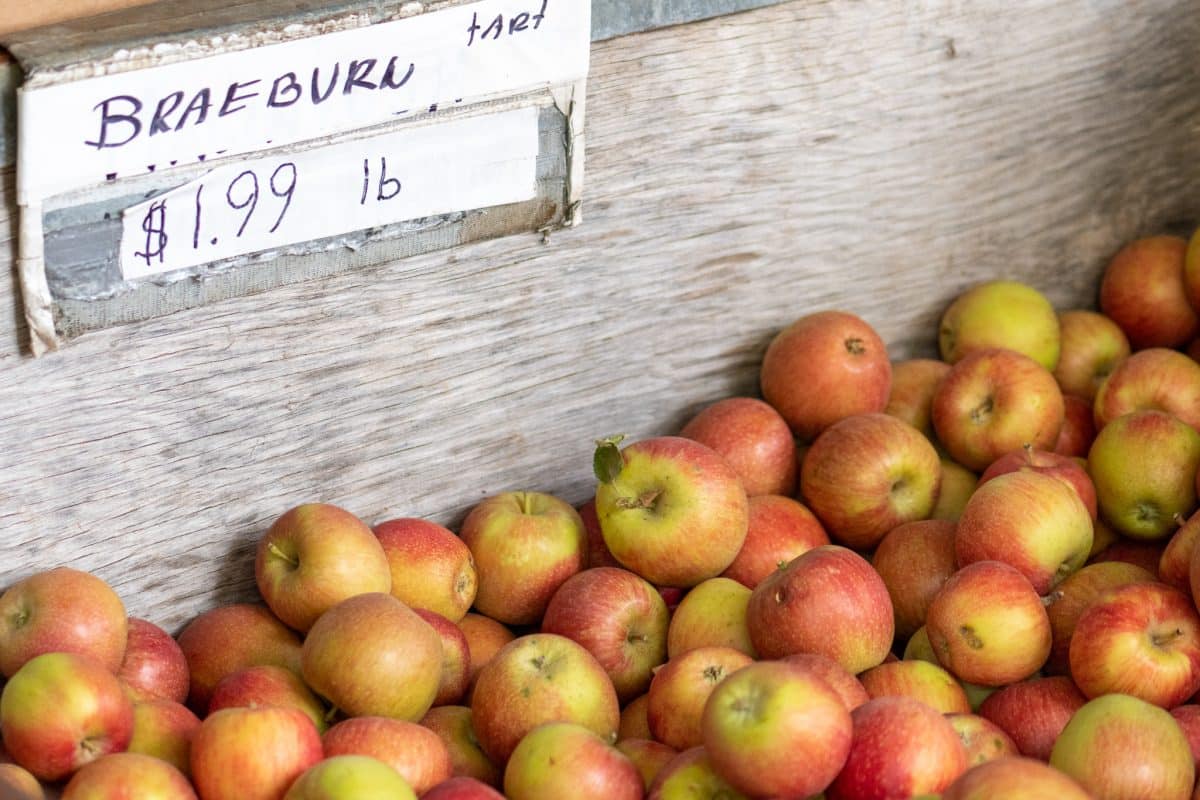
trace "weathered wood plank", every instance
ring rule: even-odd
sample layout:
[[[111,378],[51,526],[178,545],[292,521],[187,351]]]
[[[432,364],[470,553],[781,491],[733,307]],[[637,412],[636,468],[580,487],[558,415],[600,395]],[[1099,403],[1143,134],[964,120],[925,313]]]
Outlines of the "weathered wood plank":
[[[700,403],[755,388],[757,362],[771,334],[802,313],[833,306],[854,310],[876,325],[898,356],[929,350],[939,310],[961,287],[996,274],[1028,279],[1064,307],[1089,303],[1102,262],[1127,238],[1200,217],[1199,19],[1182,0],[1142,0],[1121,4],[1020,2],[979,12],[953,0],[908,4],[802,0],[702,23],[616,39],[595,46],[589,90],[588,180],[583,225],[544,244],[533,236],[487,242],[289,287],[82,337],[52,358],[19,356],[18,309],[8,268],[0,285],[0,586],[33,569],[66,562],[111,579],[133,610],[174,628],[203,607],[252,593],[251,547],[274,515],[305,499],[339,502],[373,522],[392,515],[428,516],[453,525],[479,497],[509,488],[540,489],[580,502],[590,492],[590,440],[619,430],[637,436],[673,431]],[[0,219],[0,265],[11,263],[12,221]],[[11,175],[2,207],[11,214]]]

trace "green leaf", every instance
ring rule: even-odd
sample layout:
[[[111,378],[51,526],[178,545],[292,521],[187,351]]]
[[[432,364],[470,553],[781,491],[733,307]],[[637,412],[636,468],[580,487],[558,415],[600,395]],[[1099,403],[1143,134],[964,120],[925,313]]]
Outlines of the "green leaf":
[[[596,447],[593,459],[593,468],[596,478],[603,483],[611,483],[619,474],[624,465],[623,458],[618,445],[625,438],[624,434],[620,434],[595,441]]]

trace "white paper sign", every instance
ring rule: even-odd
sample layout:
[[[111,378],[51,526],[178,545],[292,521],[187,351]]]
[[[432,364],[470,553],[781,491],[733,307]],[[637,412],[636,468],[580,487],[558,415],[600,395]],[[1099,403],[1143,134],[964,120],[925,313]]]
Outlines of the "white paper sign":
[[[420,217],[522,201],[536,196],[536,161],[538,153],[538,109],[529,107],[489,115],[447,121],[294,153],[221,166],[197,180],[124,211],[119,265],[125,279],[142,278],[227,258]]]
[[[244,154],[358,129],[433,110],[580,80],[587,75],[590,37],[590,0],[484,0],[377,25],[145,69],[20,91],[18,195],[21,203],[81,187],[231,155]]]

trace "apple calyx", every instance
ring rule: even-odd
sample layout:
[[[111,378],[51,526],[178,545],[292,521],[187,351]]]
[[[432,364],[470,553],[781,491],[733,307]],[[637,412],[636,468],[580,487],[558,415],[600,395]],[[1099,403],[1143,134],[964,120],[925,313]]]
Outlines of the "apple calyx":
[[[857,356],[862,355],[866,353],[866,347],[862,339],[857,337],[853,337],[845,340],[844,344],[847,351],[849,354]]]
[[[27,607],[21,606],[8,616],[7,621],[10,626],[15,629],[23,627],[29,622],[31,615]]]
[[[615,503],[619,508],[626,509],[647,509],[652,508],[655,502],[662,493],[662,489],[654,489],[643,493],[634,498],[626,497],[621,497],[616,499]]]
[[[718,665],[710,665],[704,669],[703,674],[705,679],[713,683],[719,683],[724,674],[724,668]]]
[[[620,473],[624,465],[624,460],[618,445],[625,439],[624,433],[595,440],[596,447],[593,458],[593,470],[596,477],[601,483],[612,483]]]
[[[972,409],[969,414],[971,421],[977,424],[984,424],[988,419],[994,409],[994,398],[989,395],[979,405]]]
[[[982,649],[984,645],[983,641],[979,638],[972,627],[964,625],[960,627],[959,632],[963,639],[970,648],[975,650]]]

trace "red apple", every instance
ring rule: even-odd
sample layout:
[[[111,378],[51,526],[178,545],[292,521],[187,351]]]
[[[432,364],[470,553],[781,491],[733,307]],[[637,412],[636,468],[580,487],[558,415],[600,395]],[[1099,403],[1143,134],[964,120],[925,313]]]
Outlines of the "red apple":
[[[345,599],[364,593],[387,592],[391,589],[391,574],[388,559],[378,539],[370,528],[352,513],[333,505],[312,502],[293,508],[279,517],[259,541],[256,552],[255,575],[260,594],[276,616],[288,626],[306,632],[322,613]]]
[[[619,738],[615,747],[628,757],[637,769],[643,780],[644,788],[648,791],[662,768],[678,754],[676,750],[666,745],[648,738]]]
[[[111,671],[91,657],[66,652],[37,655],[27,661],[6,683],[0,696],[0,731],[5,747],[14,761],[42,780],[57,781],[65,778],[80,767],[106,754],[125,750],[132,734],[134,716],[132,703]]]
[[[570,722],[548,722],[538,726],[526,734],[514,749],[506,765],[504,776],[505,796],[511,800],[542,800],[546,798],[570,797],[579,800],[642,800],[644,785],[640,774],[629,758],[588,728]]]
[[[976,285],[959,295],[943,313],[939,327],[939,352],[945,361],[954,364],[971,354],[984,349],[1003,348],[1023,354],[1050,370],[1054,369],[1060,358],[1061,337],[1059,319],[1048,299],[1032,286],[1009,280],[995,280]]]
[[[300,711],[310,718],[319,731],[324,731],[327,726],[325,707],[299,675],[287,668],[273,665],[257,665],[240,670],[223,678],[213,690],[208,707],[208,713],[227,707],[254,707],[273,706],[293,708]]]
[[[1020,681],[1001,688],[989,695],[980,706],[978,713],[1002,729],[1015,743],[1021,754],[1044,761],[1048,760],[1053,744],[1075,712],[1084,705],[1087,699],[1069,678],[1064,675]]]
[[[127,622],[128,635],[124,658],[116,676],[139,698],[160,698],[182,703],[187,700],[189,684],[189,670],[186,657],[176,641],[162,628],[144,619],[130,617]]]
[[[1151,347],[1176,347],[1186,343],[1200,331],[1200,321],[1188,300],[1184,280],[1186,240],[1175,236],[1152,236],[1135,240],[1122,247],[1108,263],[1101,281],[1099,300],[1100,310],[1120,327],[1135,350]]]
[[[11,585],[0,597],[0,673],[10,678],[30,659],[41,654],[55,652],[70,652],[90,657],[114,673],[120,669],[127,643],[127,616],[121,600],[107,583],[92,574],[64,566],[31,575]]]
[[[1064,418],[1063,425],[1053,451],[1061,455],[1085,459],[1097,432],[1094,421],[1092,402],[1074,395],[1064,394]]]
[[[191,773],[195,787],[202,800],[279,800],[288,788],[304,771],[324,758],[320,736],[312,722],[304,713],[294,709],[274,707],[256,708],[228,708],[213,712],[204,719],[192,740],[191,755]]]
[[[1007,733],[993,722],[979,715],[970,713],[952,713],[945,716],[955,730],[967,751],[967,762],[969,767],[997,759],[1019,755],[1018,747]]]
[[[1061,337],[1061,356],[1053,373],[1064,394],[1076,396],[1091,403],[1100,385],[1120,362],[1131,354],[1130,343],[1121,328],[1109,317],[1091,310],[1070,310],[1059,313]]]
[[[439,784],[422,796],[422,800],[505,800],[504,796],[487,784],[470,777],[453,777]]]
[[[716,772],[705,747],[697,746],[678,754],[661,768],[647,794],[647,800],[749,800],[746,796],[736,790]]]
[[[587,539],[587,556],[585,563],[590,568],[605,566],[622,568],[622,566],[612,554],[604,540],[595,508],[595,500],[594,495],[577,508],[578,512],[583,523]]]
[[[1117,561],[1138,566],[1157,577],[1157,570],[1164,552],[1166,543],[1164,539],[1152,541],[1140,541],[1117,536],[1114,541],[1102,550],[1094,553],[1090,559],[1090,563],[1101,563]]]
[[[404,779],[394,769],[377,759],[360,755],[336,755],[324,759],[304,771],[287,790],[281,800],[364,800],[369,797],[382,798],[389,800],[416,800],[417,795]]]
[[[748,496],[767,495],[790,495],[795,491],[797,470],[796,447],[790,428],[781,415],[765,401],[748,397],[734,397],[718,401],[702,409],[682,429],[678,435],[704,444],[722,456],[739,475]]]
[[[46,800],[42,785],[32,773],[20,766],[10,763],[0,763],[0,796],[6,800]]]
[[[564,581],[584,568],[587,551],[586,534],[578,512],[566,502],[547,494],[536,492],[506,492],[484,499],[471,510],[461,527],[461,536],[474,557],[478,578],[475,606],[478,611],[501,622],[516,625],[534,624],[541,618],[553,594]]]
[[[932,440],[935,436],[932,425],[931,412],[932,399],[938,383],[950,369],[950,364],[938,360],[920,358],[893,363],[891,389],[884,413],[898,418],[915,428]]]
[[[388,560],[391,576],[391,593],[409,607],[430,610],[454,622],[460,620],[475,600],[477,588],[477,573],[470,550],[462,540],[447,528],[426,520],[411,518],[399,518],[378,523],[373,529]]]
[[[1139,351],[1119,363],[1100,387],[1094,400],[1093,413],[1097,431],[1122,415],[1141,410],[1157,410],[1171,414],[1194,428],[1200,428],[1200,364],[1188,356],[1173,350],[1160,347]]]
[[[1154,582],[1155,576],[1142,568],[1125,562],[1113,561],[1087,565],[1061,582],[1044,600],[1052,633],[1052,647],[1050,656],[1045,667],[1046,671],[1053,674],[1067,674],[1069,670],[1069,647],[1079,618],[1088,607],[1110,589],[1136,582]]]
[[[419,723],[438,735],[446,746],[450,758],[453,775],[469,777],[491,786],[499,786],[502,779],[502,771],[483,751],[474,732],[471,709],[464,706],[439,706],[431,709]]]
[[[921,660],[904,660],[881,664],[860,674],[857,679],[866,690],[870,698],[883,697],[907,697],[920,701],[944,714],[969,713],[972,708],[960,683],[944,669],[936,664]]]
[[[515,634],[503,624],[484,615],[468,612],[457,624],[467,640],[469,653],[470,676],[468,686],[468,696],[480,670],[500,649],[516,638]]]
[[[702,717],[705,705],[714,689],[730,675],[754,661],[741,651],[726,647],[705,647],[689,651],[672,659],[656,671],[648,693],[647,720],[653,738],[679,751],[700,745],[702,741]]]
[[[1039,761],[1021,757],[1005,757],[973,766],[942,792],[940,800],[1029,800],[1033,798],[1046,798],[1054,800],[1094,800],[1093,796],[1071,778]]]
[[[1180,726],[1187,738],[1195,761],[1200,762],[1200,705],[1190,703],[1173,707],[1168,711]]]
[[[1094,485],[1086,470],[1086,462],[1080,459],[1051,452],[1035,450],[1031,447],[1024,447],[1016,451],[1003,455],[991,464],[979,477],[979,486],[1000,475],[1018,471],[1033,472],[1047,475],[1060,479],[1073,488],[1087,509],[1092,520],[1097,517],[1097,505]]]
[[[200,719],[184,705],[170,700],[152,699],[135,702],[132,735],[127,748],[128,752],[151,756],[170,763],[186,775],[190,775],[190,749],[192,740],[201,723]]]
[[[433,702],[434,706],[458,703],[463,699],[469,686],[471,671],[469,642],[459,626],[437,613],[421,608],[415,608],[414,613],[433,628],[438,635],[442,646],[442,662],[438,689]]]
[[[1191,517],[1184,521],[1171,537],[1160,556],[1157,572],[1159,580],[1193,597],[1190,578],[1192,558],[1196,543],[1200,538],[1200,513],[1193,513]]]
[[[872,557],[872,565],[879,574],[887,588],[894,610],[896,638],[907,639],[924,623],[929,602],[957,567],[955,556],[955,523],[947,520],[920,520],[900,525],[893,529],[881,540]]]
[[[739,650],[752,657],[756,655],[748,630],[746,614],[752,590],[729,578],[717,577],[706,580],[689,591],[671,616],[667,633],[666,652],[668,658],[673,658],[689,650],[709,646],[726,646]]]
[[[439,734],[421,724],[383,717],[363,716],[343,720],[329,728],[321,737],[325,756],[354,755],[370,756],[386,764],[397,772],[419,796],[434,786],[450,778],[453,772],[453,765],[448,747]]]
[[[395,597],[386,593],[369,593],[354,596],[330,608],[311,627],[302,647],[302,676],[310,687],[348,716],[378,715],[413,721],[420,719],[431,707],[440,685],[443,654],[440,637],[427,623]]]
[[[852,711],[869,700],[870,696],[861,682],[856,677],[835,661],[825,656],[811,653],[796,653],[782,658],[781,660],[802,668],[826,682],[840,698],[848,711]]]
[[[125,800],[135,797],[139,800],[196,800],[197,796],[185,775],[173,766],[156,758],[134,753],[114,753],[102,757],[86,765],[74,774],[63,790],[61,800]]]
[[[749,498],[749,516],[746,537],[735,559],[721,575],[726,578],[731,578],[751,589],[772,573],[803,553],[815,547],[830,543],[829,537],[817,517],[805,506],[793,498],[774,495],[758,495]]]
[[[894,614],[887,588],[879,575],[864,558],[844,547],[829,545],[809,550],[755,588],[747,609],[747,621],[752,641],[761,658],[771,659],[802,652],[826,655],[854,674],[881,663],[889,652],[894,637]]]

